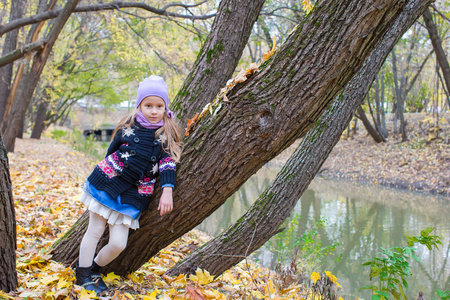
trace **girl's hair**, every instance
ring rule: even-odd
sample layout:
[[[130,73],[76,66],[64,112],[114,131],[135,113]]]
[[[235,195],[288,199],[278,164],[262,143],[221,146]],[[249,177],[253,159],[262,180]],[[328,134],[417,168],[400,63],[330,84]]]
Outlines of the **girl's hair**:
[[[162,136],[161,143],[164,151],[168,152],[171,158],[176,162],[180,162],[181,155],[183,146],[182,139],[183,133],[181,127],[172,119],[168,118],[166,111],[163,117],[164,122],[164,126],[158,129],[155,134],[155,138],[158,138],[158,136]],[[135,108],[121,119],[114,131],[111,138],[112,140],[119,129],[128,128],[134,124],[134,120],[138,112],[140,111],[139,108]]]
[[[161,135],[163,137],[162,142],[162,146],[164,151],[168,152],[171,158],[176,162],[180,162],[181,155],[183,146],[182,140],[183,134],[181,127],[172,119],[168,117],[166,111],[163,118],[164,120],[164,125],[156,131],[155,136]]]

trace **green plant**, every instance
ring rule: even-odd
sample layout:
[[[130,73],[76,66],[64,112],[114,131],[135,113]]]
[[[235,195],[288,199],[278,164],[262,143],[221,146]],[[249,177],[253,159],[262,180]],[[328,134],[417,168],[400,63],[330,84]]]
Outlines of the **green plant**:
[[[446,290],[446,291],[439,290],[435,290],[435,291],[440,299],[443,300],[450,300],[450,291]],[[435,300],[434,298],[433,300]]]
[[[272,249],[272,252],[277,252],[282,255],[278,255],[278,261],[281,262],[286,260],[286,256],[290,257],[292,252],[298,253],[298,257],[301,257],[302,268],[309,273],[312,269],[317,267],[324,256],[332,254],[340,243],[336,242],[329,246],[323,246],[319,232],[319,228],[324,228],[327,220],[323,219],[318,220],[315,224],[300,237],[297,236],[298,229],[301,216],[295,214],[291,220],[285,222],[285,229],[277,235],[275,239],[276,245],[276,249]]]
[[[316,259],[321,258],[332,253],[340,243],[335,241],[331,246],[326,247],[322,246],[322,241],[318,237],[318,227],[324,228],[326,223],[326,219],[321,219],[316,223],[316,227],[309,231],[303,234],[301,238],[297,240],[295,245],[297,246],[302,254],[308,257],[315,257]]]
[[[62,139],[62,138],[67,136],[68,133],[66,131],[62,130],[55,129],[50,132],[50,134],[52,139]]]
[[[410,147],[413,149],[422,149],[424,148],[426,144],[426,140],[420,139],[415,141],[414,141],[410,143]]]
[[[91,157],[95,160],[99,160],[103,159],[106,152],[105,149],[108,146],[106,142],[100,142],[96,140],[94,136],[89,136],[85,137],[82,132],[77,130],[73,130],[70,135],[70,137],[67,142],[76,150],[81,152]]]
[[[430,227],[425,230],[422,230],[420,236],[412,237],[407,236],[407,247],[381,248],[382,252],[376,253],[381,255],[361,265],[366,266],[370,266],[370,280],[378,277],[379,281],[379,285],[364,286],[359,290],[366,289],[372,290],[372,300],[377,300],[388,299],[391,294],[396,299],[407,299],[403,291],[403,286],[408,289],[407,277],[411,275],[409,261],[410,256],[415,260],[420,262],[419,258],[415,255],[416,250],[413,246],[417,243],[423,244],[431,251],[433,246],[438,248],[438,245],[442,245],[439,236],[433,236],[429,234],[435,229]]]

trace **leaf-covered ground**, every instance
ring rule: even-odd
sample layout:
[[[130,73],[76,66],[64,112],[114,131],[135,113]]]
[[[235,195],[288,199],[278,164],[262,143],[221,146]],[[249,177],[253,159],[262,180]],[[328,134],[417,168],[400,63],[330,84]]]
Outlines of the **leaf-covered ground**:
[[[16,152],[8,154],[12,181],[17,223],[17,268],[19,283],[17,291],[7,294],[0,291],[0,299],[87,299],[96,298],[95,294],[90,294],[78,286],[74,285],[74,273],[72,269],[54,261],[49,253],[52,243],[66,232],[84,211],[83,205],[78,201],[82,184],[94,165],[89,158],[61,143],[50,139],[35,140],[29,139],[18,139],[16,143]],[[206,272],[198,269],[196,275],[181,275],[175,278],[164,275],[166,270],[207,241],[209,237],[197,230],[193,230],[164,249],[138,270],[124,278],[111,273],[106,276],[105,280],[112,290],[106,299],[255,299],[303,299],[317,295],[321,291],[338,289],[337,278],[328,272],[307,274],[298,274],[295,262],[279,273],[262,268],[250,261],[244,261],[215,279]]]
[[[334,148],[330,155],[322,167],[321,175],[328,177],[341,178],[346,180],[367,182],[371,184],[377,184],[416,191],[428,192],[450,196],[450,113],[439,117],[439,133],[436,139],[434,119],[430,115],[420,114],[406,114],[408,142],[399,143],[401,137],[392,134],[392,115],[387,115],[387,126],[390,134],[386,143],[375,144],[372,139],[359,121],[357,134],[352,138],[345,140],[346,134],[344,131],[343,137]]]

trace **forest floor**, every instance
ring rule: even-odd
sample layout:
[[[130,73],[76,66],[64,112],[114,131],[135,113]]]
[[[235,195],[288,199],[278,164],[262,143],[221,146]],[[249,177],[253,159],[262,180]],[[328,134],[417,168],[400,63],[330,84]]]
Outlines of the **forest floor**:
[[[439,128],[437,139],[433,116],[419,113],[405,114],[408,141],[401,143],[401,137],[397,134],[393,135],[393,115],[387,114],[386,120],[389,136],[386,143],[375,143],[358,119],[356,135],[347,136],[347,132],[344,133],[340,140],[334,148],[320,170],[320,175],[326,177],[410,190],[415,191],[450,196],[450,113],[439,116]]]
[[[17,139],[14,153],[8,153],[17,227],[17,272],[19,287],[15,292],[5,293],[0,290],[0,300],[7,299],[97,299],[96,295],[87,293],[84,289],[74,284],[74,270],[51,259],[51,245],[59,238],[63,236],[83,213],[85,209],[79,200],[82,184],[95,164],[92,159],[62,143],[48,138],[37,139]],[[262,267],[248,259],[215,278],[206,271],[199,270],[193,275],[167,276],[163,273],[211,238],[198,230],[194,229],[172,243],[151,259],[138,270],[123,278],[110,272],[104,279],[111,289],[108,296],[99,298],[116,300],[127,299],[141,299],[146,300],[165,299],[192,299],[197,300],[218,299],[302,299],[319,297],[315,292],[319,289],[338,289],[337,278],[328,272],[303,274],[296,272],[297,263],[275,272]]]
[[[8,154],[12,181],[17,223],[17,266],[19,285],[18,291],[7,294],[0,291],[0,299],[65,299],[69,298],[92,299],[95,295],[90,295],[74,284],[73,269],[53,261],[50,253],[51,245],[68,230],[84,211],[83,205],[78,201],[82,184],[95,163],[92,159],[62,143],[46,138],[35,140],[26,138],[16,140],[16,152]],[[262,299],[298,299],[311,297],[312,287],[329,284],[336,288],[336,277],[328,273],[297,274],[288,269],[284,272],[276,272],[265,269],[250,261],[244,261],[215,279],[199,269],[196,275],[182,275],[176,278],[167,277],[163,273],[211,238],[194,229],[164,249],[137,271],[123,278],[111,273],[104,279],[112,289],[108,299]],[[323,176],[439,194],[450,196],[450,114],[440,117],[439,138],[434,135],[432,118],[422,114],[410,114],[406,116],[409,142],[399,143],[399,137],[392,134],[391,116],[387,116],[387,122],[390,133],[387,143],[375,144],[358,121],[356,135],[346,139],[346,132],[320,170]],[[307,279],[305,284],[299,284],[299,277]]]

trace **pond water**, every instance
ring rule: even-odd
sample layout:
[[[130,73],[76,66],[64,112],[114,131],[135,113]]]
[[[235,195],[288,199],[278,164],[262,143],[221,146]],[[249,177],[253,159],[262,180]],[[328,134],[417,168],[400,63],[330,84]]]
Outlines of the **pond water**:
[[[417,246],[416,254],[421,262],[411,259],[412,276],[408,278],[409,288],[405,293],[408,297],[416,299],[420,290],[429,299],[438,298],[434,290],[450,289],[450,199],[433,195],[424,195],[386,188],[320,178],[315,178],[302,196],[293,210],[290,217],[285,223],[286,230],[274,237],[251,256],[264,266],[274,269],[278,262],[289,263],[296,243],[306,233],[316,229],[317,234],[313,239],[322,241],[323,248],[336,242],[340,243],[332,254],[321,258],[321,265],[314,265],[314,271],[320,272],[326,270],[337,276],[339,282],[343,288],[342,294],[346,300],[354,297],[370,299],[370,291],[365,290],[359,291],[362,286],[378,284],[378,281],[369,281],[369,267],[360,265],[381,251],[380,247],[406,246],[406,236],[419,236],[421,230],[431,227],[435,228],[432,234],[442,237],[442,246],[431,251],[423,246]],[[235,222],[250,206],[275,177],[281,166],[280,162],[270,162],[247,181],[235,195],[227,200],[226,204],[204,221],[198,228],[214,236]],[[315,226],[323,217],[326,221],[324,228]],[[336,256],[340,256],[340,261],[335,261]]]

